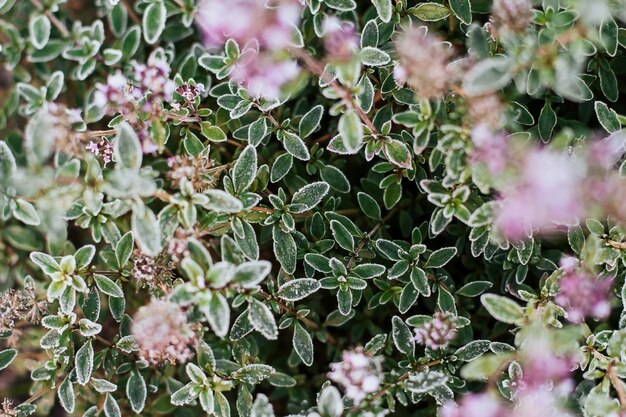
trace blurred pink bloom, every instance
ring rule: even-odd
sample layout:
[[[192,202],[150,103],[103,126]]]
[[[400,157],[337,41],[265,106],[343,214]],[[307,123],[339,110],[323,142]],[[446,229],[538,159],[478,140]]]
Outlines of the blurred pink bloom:
[[[606,319],[610,314],[611,309],[610,298],[613,281],[607,278],[594,277],[581,270],[568,270],[559,280],[560,292],[555,297],[555,302],[566,310],[568,320],[575,323],[582,323],[588,316],[597,319]]]
[[[502,192],[501,200],[502,205],[497,217],[496,222],[501,232],[510,239],[522,239],[532,230],[543,229],[542,231],[554,229],[555,225],[574,223],[584,212],[584,207],[580,190],[584,174],[585,167],[566,154],[544,149],[537,149],[529,152],[525,157],[520,176],[520,180],[509,189]]]
[[[449,49],[440,38],[428,33],[426,27],[410,28],[396,40],[396,47],[398,59],[394,69],[394,78],[399,85],[407,84],[417,93],[418,97],[426,99],[441,98],[447,91],[450,74],[447,68],[451,54]]]
[[[359,38],[356,32],[355,26],[352,22],[339,20],[336,16],[326,17],[323,24],[324,34],[324,45],[327,56],[330,61],[336,61],[341,62],[350,61],[358,47],[359,43]]]
[[[469,394],[462,398],[458,404],[452,403],[448,403],[442,407],[440,417],[507,417],[510,415],[507,409],[493,396],[487,393],[481,393],[479,394]]]
[[[299,23],[302,5],[296,0],[278,0],[274,1],[260,0],[200,0],[196,20],[206,46],[220,46],[231,37],[241,45],[256,39],[264,48],[277,49],[287,46],[291,42],[293,31],[293,26]]]
[[[159,366],[168,362],[172,364],[187,362],[194,354],[192,348],[197,338],[187,321],[185,314],[176,303],[154,299],[150,303],[139,308],[133,319],[131,332],[139,346],[141,358],[155,365]]]
[[[491,26],[496,36],[500,33],[516,33],[525,32],[531,24],[533,19],[532,6],[530,0],[494,0],[492,8],[492,13],[490,21]]]
[[[250,95],[256,98],[279,98],[282,86],[294,79],[299,73],[299,68],[296,62],[291,60],[276,60],[266,54],[257,52],[253,49],[247,49],[241,56],[234,68],[231,74],[231,79],[238,83],[247,89]]]
[[[480,123],[472,131],[472,140],[474,144],[474,149],[471,154],[471,162],[484,163],[492,175],[502,174],[507,165],[508,159],[508,145],[505,137],[502,133],[497,133],[492,130],[485,124]]]
[[[375,392],[379,389],[381,381],[379,359],[365,354],[361,348],[350,351],[345,351],[342,356],[342,362],[330,364],[331,372],[327,375],[330,379],[344,387],[346,397],[352,399],[356,405],[363,400],[367,394]]]

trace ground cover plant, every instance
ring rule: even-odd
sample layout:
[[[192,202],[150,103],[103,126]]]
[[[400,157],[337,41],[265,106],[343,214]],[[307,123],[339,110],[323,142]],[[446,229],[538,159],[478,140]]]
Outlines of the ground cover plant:
[[[0,0],[0,391],[2,416],[247,416],[602,417],[626,417],[626,180],[626,111],[621,80],[626,72],[626,1],[620,0],[59,0]]]

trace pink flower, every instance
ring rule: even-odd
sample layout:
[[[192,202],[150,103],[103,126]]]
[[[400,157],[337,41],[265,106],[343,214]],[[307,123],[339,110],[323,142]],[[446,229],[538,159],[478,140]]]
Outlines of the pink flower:
[[[581,323],[588,317],[592,317],[599,320],[605,319],[610,315],[611,309],[610,298],[613,281],[607,278],[594,277],[581,270],[567,270],[559,280],[560,291],[555,297],[555,302],[566,310],[568,314],[568,320],[575,323]]]
[[[135,63],[134,74],[134,79],[138,82],[138,87],[133,90],[134,96],[137,100],[141,99],[145,94],[149,93],[152,101],[156,100],[165,101],[171,101],[173,93],[176,88],[175,84],[169,77],[171,69],[168,63],[161,59],[149,57],[147,64],[139,64]]]
[[[533,15],[530,0],[494,0],[492,8],[492,15],[490,21],[491,25],[496,36],[500,33],[518,33],[525,32],[532,23]]]
[[[356,33],[355,25],[351,22],[340,20],[334,16],[326,18],[323,23],[324,35],[324,45],[328,60],[341,62],[350,61],[358,47],[359,39]]]
[[[452,340],[456,337],[457,333],[456,327],[451,317],[448,313],[436,312],[433,317],[433,319],[420,327],[415,329],[415,340],[419,343],[427,347],[432,350],[438,350],[447,348]]]
[[[103,139],[99,142],[95,142],[91,141],[86,147],[87,150],[91,152],[96,156],[101,156],[105,167],[112,160],[113,154],[113,146],[107,139]]]
[[[508,190],[504,190],[500,199],[502,205],[497,217],[496,222],[501,232],[510,239],[523,239],[531,230],[544,229],[554,229],[555,225],[573,223],[584,213],[584,206],[580,190],[585,168],[574,159],[565,154],[543,149],[533,150],[526,155],[522,166],[521,179]]]
[[[283,85],[294,79],[299,73],[299,68],[295,61],[289,60],[278,61],[267,55],[258,52],[252,49],[247,49],[241,56],[238,62],[235,66],[231,74],[231,79],[238,83],[247,89],[250,95],[256,98],[279,98]]]
[[[342,356],[342,362],[330,364],[331,372],[327,375],[331,380],[343,386],[347,397],[353,400],[355,404],[359,403],[365,398],[367,394],[375,392],[379,389],[381,381],[380,374],[380,359],[365,354],[361,347],[351,351],[345,351]]]
[[[503,134],[495,133],[485,124],[478,124],[472,131],[472,140],[474,144],[474,149],[471,154],[471,158],[472,162],[480,163],[484,163],[492,175],[497,175],[502,174],[508,163],[508,145]]]
[[[143,359],[155,365],[159,366],[168,362],[172,364],[187,362],[193,355],[192,345],[196,343],[197,337],[187,322],[186,315],[176,303],[154,299],[150,303],[138,309],[133,319],[131,331],[139,347],[140,355]]]
[[[417,93],[418,97],[427,99],[436,98],[441,98],[447,91],[450,74],[447,68],[451,54],[449,49],[440,38],[427,33],[426,27],[408,29],[396,42],[396,48],[398,55],[398,61],[394,70],[394,78],[399,85],[407,84]]]
[[[454,403],[449,403],[444,405],[441,410],[441,417],[508,417],[509,415],[508,410],[493,396],[487,393],[482,393],[478,394],[468,394],[459,401],[458,405]]]
[[[267,2],[266,0],[203,0],[199,3],[196,18],[196,22],[202,34],[205,45],[213,47],[221,45],[231,38],[237,41],[240,45],[244,45],[250,41],[257,40],[263,47],[271,49],[279,49],[288,45],[292,38],[293,26],[298,24],[302,7],[299,2],[292,0],[279,0]],[[265,6],[268,2],[272,7]]]

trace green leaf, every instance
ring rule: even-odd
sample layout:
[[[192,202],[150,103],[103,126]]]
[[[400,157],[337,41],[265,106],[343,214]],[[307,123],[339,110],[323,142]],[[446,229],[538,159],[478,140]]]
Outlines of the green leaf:
[[[344,408],[340,393],[334,386],[328,386],[322,390],[319,396],[317,404],[319,413],[325,417],[341,417]]]
[[[348,193],[350,191],[351,187],[350,183],[343,172],[337,168],[333,166],[329,165],[325,165],[320,168],[320,173],[322,180],[329,184],[331,188],[338,192],[344,193]]]
[[[360,191],[357,195],[358,202],[361,209],[364,214],[369,217],[375,220],[381,220],[381,211],[380,207],[374,198],[373,198],[368,194]]]
[[[362,144],[363,128],[358,115],[354,110],[346,110],[339,120],[338,130],[344,146],[348,153],[356,153]]]
[[[281,140],[286,151],[290,154],[297,159],[304,161],[308,161],[310,158],[310,153],[308,149],[302,139],[295,134],[289,131],[281,130],[277,133],[280,140]]]
[[[401,318],[397,316],[392,316],[392,337],[397,350],[411,358],[414,356],[415,342],[412,334],[409,328],[406,324]]]
[[[608,16],[602,23],[600,27],[600,40],[608,55],[612,57],[616,55],[618,46],[618,25],[612,17]]]
[[[76,264],[76,269],[80,270],[90,264],[94,256],[96,251],[95,246],[90,244],[91,245],[86,245],[81,248],[76,252],[74,256]]]
[[[276,295],[288,301],[297,301],[303,299],[312,294],[318,291],[321,287],[320,283],[316,279],[308,278],[304,278],[300,279],[296,279],[289,281],[280,287]]]
[[[13,153],[9,147],[4,141],[0,141],[0,184],[4,181],[8,181],[15,173],[17,169],[15,157],[14,157]]]
[[[51,29],[51,23],[49,18],[44,14],[32,13],[30,18],[28,28],[29,26],[30,43],[37,49],[41,49],[45,47],[49,41]]]
[[[248,319],[252,326],[256,330],[269,340],[276,340],[278,336],[278,329],[273,315],[270,309],[263,303],[255,299],[252,299],[249,304],[248,313]]]
[[[118,242],[115,247],[115,253],[118,264],[120,268],[126,264],[130,258],[134,245],[134,238],[132,232],[127,232]]]
[[[553,110],[550,102],[546,101],[541,111],[538,122],[538,128],[540,136],[543,141],[547,143],[551,137],[555,126],[557,122],[557,116],[554,110]]]
[[[8,367],[13,361],[16,357],[18,353],[19,352],[15,349],[6,349],[0,352],[0,370],[2,370]]]
[[[386,23],[389,23],[392,17],[393,11],[393,6],[391,0],[372,0],[373,3],[381,20]]]
[[[142,210],[133,210],[131,218],[131,227],[135,238],[139,247],[143,253],[149,256],[156,256],[160,253],[162,248],[161,241],[161,231],[159,222],[156,216],[149,208],[146,207]]]
[[[460,20],[464,23],[469,25],[472,21],[472,16],[471,5],[470,0],[449,0],[450,7],[455,15]]]
[[[469,362],[474,360],[482,355],[488,351],[490,347],[491,342],[487,340],[475,340],[470,342],[464,346],[458,349],[454,354],[458,360]]]
[[[445,266],[456,254],[458,250],[454,247],[449,247],[436,250],[430,255],[424,267],[429,268],[439,268]]]
[[[445,385],[448,380],[448,376],[444,372],[429,370],[412,373],[408,376],[407,388],[410,392],[417,394],[422,394],[431,392],[435,388]]]
[[[262,139],[266,136],[267,132],[267,124],[265,118],[261,117],[251,124],[250,123],[248,134],[248,139],[250,144],[256,147],[261,143]]]
[[[300,121],[299,126],[299,138],[306,138],[311,134],[319,127],[321,119],[323,115],[323,105],[317,105],[310,110],[304,115]]]
[[[207,122],[201,122],[201,131],[202,135],[208,139],[213,142],[222,142],[227,140],[227,136],[220,127],[211,125],[211,123]]]
[[[77,382],[81,385],[85,385],[89,382],[93,368],[94,352],[91,340],[89,340],[76,352],[75,359],[75,366]]]
[[[149,4],[146,8],[142,17],[142,27],[144,40],[149,44],[154,44],[159,39],[165,28],[167,12],[164,2],[161,0],[157,0],[157,1]]]
[[[356,7],[356,2],[353,0],[324,0],[325,3],[331,8],[341,11],[350,11],[355,9]]]
[[[273,248],[276,258],[287,273],[292,274],[296,270],[297,252],[297,248],[296,243],[293,237],[290,233],[283,232],[280,228],[274,227],[272,231],[273,237]]]
[[[142,375],[137,370],[133,370],[130,376],[126,385],[126,395],[129,400],[132,410],[136,413],[141,413],[145,405],[147,394],[147,389],[145,381]]]
[[[291,169],[293,165],[293,156],[288,153],[284,153],[277,157],[272,166],[270,177],[271,182],[275,183],[279,181],[285,177]]]
[[[510,324],[514,324],[520,320],[523,319],[524,315],[522,308],[515,302],[505,297],[488,293],[481,296],[481,302],[483,305],[492,316],[499,321]]]
[[[616,112],[609,108],[606,104],[601,101],[596,101],[594,105],[596,115],[600,124],[608,133],[613,133],[621,129],[621,124],[617,115]]]
[[[345,226],[336,220],[331,220],[330,225],[331,230],[334,238],[338,245],[349,252],[353,252],[355,248],[355,244],[354,239],[352,235]]]
[[[58,397],[60,403],[64,410],[71,414],[74,412],[75,404],[75,395],[72,383],[70,381],[68,376],[63,381],[59,386],[57,392]]]
[[[318,205],[331,188],[326,182],[320,181],[308,184],[303,187],[294,194],[292,200],[292,204],[301,206],[297,208],[291,208],[289,212],[298,213],[302,213],[311,209]]]
[[[207,319],[211,327],[211,328],[218,337],[224,337],[228,332],[230,324],[230,307],[226,298],[221,293],[215,293],[211,298],[208,306],[208,310],[204,312]]]
[[[472,68],[466,75],[463,81],[463,88],[468,94],[476,96],[490,92],[496,91],[505,87],[512,78],[513,74],[514,61],[506,57],[495,57],[486,59],[481,61]]]
[[[240,193],[246,190],[252,183],[256,177],[257,169],[257,156],[255,147],[249,144],[241,153],[238,158],[233,170],[233,183],[236,193]]]
[[[38,214],[34,206],[29,202],[25,200],[21,199],[16,199],[15,202],[16,203],[15,208],[12,212],[13,216],[18,220],[27,225],[36,226],[40,224],[40,219]]]
[[[296,322],[294,326],[293,341],[293,346],[295,351],[306,366],[310,366],[313,364],[314,356],[314,348],[313,343],[311,337],[307,331],[297,322]]]
[[[138,171],[142,164],[143,154],[141,144],[137,135],[131,126],[128,123],[124,122],[116,128],[117,134],[114,143],[114,151],[115,159],[122,167]]]
[[[406,11],[409,13],[423,21],[427,21],[432,22],[445,19],[450,15],[450,10],[445,6],[441,4],[429,2],[427,3],[421,3],[416,6],[409,9]]]
[[[269,261],[261,260],[257,261],[246,262],[237,266],[231,283],[240,285],[243,288],[255,288],[264,280],[271,271],[272,265]]]
[[[124,294],[121,288],[113,281],[109,278],[103,275],[98,274],[94,274],[94,279],[99,290],[104,293],[112,297],[123,298]]]
[[[240,200],[239,200],[225,191],[217,189],[209,189],[204,191],[204,194],[208,199],[200,203],[205,209],[221,213],[237,213],[243,210],[243,205]]]
[[[368,46],[362,49],[359,56],[362,64],[375,67],[387,65],[391,60],[390,56],[385,52],[377,48]]]
[[[458,290],[455,294],[467,297],[475,297],[481,294],[485,291],[493,286],[492,282],[486,281],[474,281],[465,285]]]
[[[411,152],[407,146],[402,142],[398,140],[390,140],[384,144],[383,149],[385,155],[390,162],[399,167],[408,169],[412,169],[412,156]]]
[[[114,397],[110,394],[107,394],[106,397],[104,404],[104,413],[106,417],[121,417],[121,411],[119,406],[117,402]]]
[[[30,257],[31,261],[37,265],[43,272],[49,275],[60,270],[60,267],[57,261],[51,256],[47,254],[40,252],[31,252]]]

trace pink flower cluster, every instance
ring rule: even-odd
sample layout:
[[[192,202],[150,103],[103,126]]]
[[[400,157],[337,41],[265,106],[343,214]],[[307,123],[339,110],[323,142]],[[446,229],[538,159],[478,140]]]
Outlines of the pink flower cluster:
[[[439,37],[429,34],[426,27],[412,28],[405,32],[396,42],[396,47],[398,58],[393,74],[398,85],[408,84],[416,93],[419,98],[429,99],[442,97],[447,91],[451,75],[448,69],[451,52]]]
[[[355,404],[360,402],[369,394],[375,392],[379,389],[381,381],[380,374],[380,362],[378,358],[370,356],[364,353],[361,347],[350,351],[345,351],[342,356],[342,361],[338,363],[333,363],[330,365],[331,371],[328,376],[331,380],[343,386],[347,397],[353,400]]]
[[[496,38],[499,34],[510,33],[521,33],[526,31],[532,22],[533,17],[532,6],[530,0],[494,0],[492,8],[492,13],[490,21],[492,32]]]
[[[200,30],[205,45],[211,49],[223,44],[229,39],[233,39],[241,46],[242,52],[231,73],[231,78],[244,87],[256,98],[275,98],[279,96],[281,87],[296,77],[299,72],[296,62],[276,56],[279,51],[289,46],[292,42],[295,26],[299,23],[302,6],[297,0],[233,0],[226,2],[222,0],[203,0],[199,3],[196,18],[196,23]]]
[[[447,313],[437,312],[434,315],[432,320],[415,329],[415,339],[418,343],[423,345],[432,350],[437,350],[446,349],[457,334],[456,326],[451,315]]]
[[[563,274],[559,281],[560,292],[555,296],[555,302],[566,310],[568,320],[574,323],[580,323],[589,317],[599,320],[606,319],[610,315],[611,307],[610,303],[613,280],[594,276],[583,269],[574,265],[570,258],[565,258],[561,263]]]
[[[176,87],[174,82],[169,79],[171,68],[165,61],[150,56],[146,65],[135,63],[135,70],[133,80],[129,80],[119,71],[108,76],[106,84],[97,83],[94,98],[94,103],[99,106],[106,107],[110,114],[118,112],[127,120],[131,122],[136,122],[136,102],[145,97],[145,105],[141,110],[148,112],[158,112],[162,102],[171,100]]]
[[[141,358],[157,366],[161,366],[167,362],[173,364],[187,362],[193,355],[192,347],[196,343],[197,337],[187,321],[186,315],[177,304],[167,301],[153,299],[150,303],[139,308],[134,317],[131,332],[139,346]]]
[[[603,217],[611,215],[620,220],[626,219],[626,212],[617,201],[626,194],[626,190],[623,181],[618,180],[612,166],[624,153],[625,137],[621,134],[616,134],[604,139],[576,149],[571,153],[538,146],[512,148],[512,143],[503,134],[494,132],[484,125],[477,125],[472,132],[473,150],[470,157],[472,163],[485,165],[492,178],[499,196],[497,200],[500,206],[495,221],[500,233],[511,240],[521,240],[537,231],[544,233],[556,230],[563,225],[577,224],[580,218],[597,214]]]
[[[254,49],[247,49],[235,65],[230,75],[231,79],[241,85],[244,85],[250,94],[256,98],[260,97],[275,98],[279,96],[282,86],[296,77],[299,73],[299,68],[295,61],[291,60],[277,60],[267,54],[262,53]]]
[[[229,39],[235,39],[241,46],[256,39],[261,46],[271,49],[279,49],[288,45],[293,35],[293,26],[299,24],[301,9],[301,5],[296,0],[277,0],[273,1],[259,0],[202,0],[198,5],[196,21],[203,38],[204,44],[211,47],[219,47]],[[269,7],[265,5],[269,2]]]
[[[575,224],[580,216],[584,213],[584,204],[580,186],[584,178],[585,166],[580,161],[564,153],[543,148],[531,150],[524,158],[518,180],[505,189],[501,191],[501,209],[496,221],[501,231],[510,239],[522,239],[531,234],[533,230],[549,231],[554,229],[556,225],[565,224]]]
[[[98,142],[90,141],[86,148],[87,150],[91,152],[96,156],[101,157],[105,167],[112,160],[113,154],[113,147],[111,143],[107,140],[103,138],[103,139]]]
[[[571,393],[574,386],[571,375],[575,362],[569,357],[558,356],[539,338],[534,338],[522,347],[520,361],[522,368],[522,376],[512,381],[510,386],[513,399],[513,403],[505,402],[495,394],[486,392],[466,395],[457,403],[448,403],[441,409],[441,417],[574,417],[561,406],[561,398]]]

